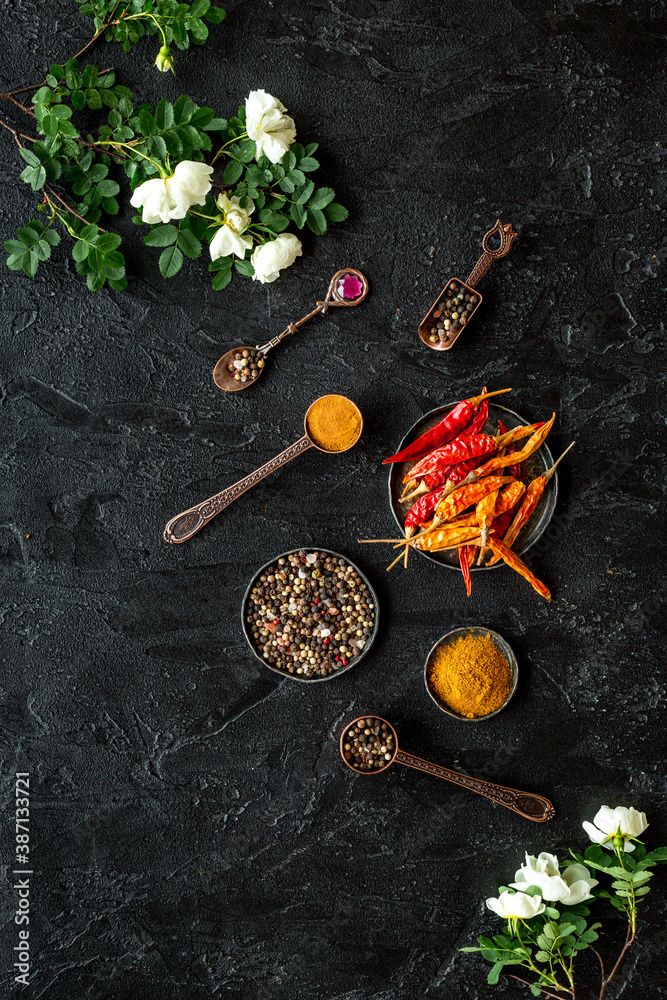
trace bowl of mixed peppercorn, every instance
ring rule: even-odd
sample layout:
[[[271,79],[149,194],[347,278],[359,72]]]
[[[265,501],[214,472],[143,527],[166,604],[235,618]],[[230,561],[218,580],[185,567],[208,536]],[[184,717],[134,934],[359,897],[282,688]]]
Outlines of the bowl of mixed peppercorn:
[[[313,682],[332,679],[359,663],[370,649],[378,631],[378,607],[376,595],[363,573],[345,557],[328,550],[303,548],[285,553],[271,560],[256,573],[245,594],[242,614],[244,634],[255,656],[270,670],[298,681]]]

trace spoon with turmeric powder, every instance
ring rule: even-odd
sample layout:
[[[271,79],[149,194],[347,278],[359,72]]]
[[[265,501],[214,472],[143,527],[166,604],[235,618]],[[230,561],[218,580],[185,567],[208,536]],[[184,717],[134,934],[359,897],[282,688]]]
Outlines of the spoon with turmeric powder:
[[[357,406],[347,397],[336,394],[329,394],[319,398],[310,405],[304,420],[304,436],[268,462],[234,484],[204,501],[177,515],[168,522],[164,530],[164,539],[173,544],[179,544],[188,540],[232,502],[262,479],[311,447],[326,453],[342,453],[353,447],[361,435],[363,427],[363,418]]]
[[[358,718],[346,724],[340,738],[340,752],[346,764],[358,774],[378,774],[396,762],[445,779],[461,787],[477,793],[529,820],[542,823],[555,817],[555,810],[551,802],[543,796],[506,787],[431,763],[400,749],[395,728],[383,718],[371,715]]]
[[[318,314],[326,314],[330,306],[356,306],[364,300],[369,290],[368,281],[359,270],[348,268],[336,272],[331,280],[325,299],[316,303],[316,308],[294,323],[290,322],[284,330],[263,344],[255,347],[245,346],[238,347],[226,352],[217,362],[213,371],[213,379],[217,387],[224,391],[235,392],[256,383],[264,370],[268,353],[289,335],[298,332],[301,326]]]

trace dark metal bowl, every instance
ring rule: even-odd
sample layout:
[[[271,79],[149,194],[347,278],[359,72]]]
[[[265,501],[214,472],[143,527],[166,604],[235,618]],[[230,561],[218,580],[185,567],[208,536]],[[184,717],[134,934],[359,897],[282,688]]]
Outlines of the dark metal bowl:
[[[366,656],[374,642],[378,632],[379,622],[379,606],[377,596],[367,577],[358,566],[345,555],[313,545],[309,545],[281,553],[271,559],[256,571],[245,592],[242,604],[242,626],[245,637],[254,655],[264,667],[285,678],[307,684],[332,680],[356,666]],[[246,620],[249,597],[251,591],[257,580],[268,568],[276,563],[278,559],[299,553],[302,549],[321,552],[346,561],[359,575],[371,594],[375,607],[375,621],[370,635],[362,652],[356,656],[345,666],[327,676],[308,678],[296,676],[269,664],[256,650],[248,630]]]
[[[515,693],[518,682],[518,664],[512,648],[500,635],[492,630],[478,626],[463,628],[458,628],[442,636],[434,645],[427,656],[424,669],[424,681],[427,693],[440,710],[460,721],[467,722],[475,722],[486,721],[501,712],[507,705]],[[442,703],[431,689],[428,678],[428,670],[436,650],[443,645],[449,645],[463,636],[476,636],[483,637],[488,636],[508,661],[511,674],[509,692],[504,702],[496,710],[483,716],[471,718],[460,715]]]
[[[520,556],[534,545],[546,529],[553,515],[557,500],[558,484],[556,471],[547,485],[541,497],[536,510],[520,533],[512,550]],[[401,533],[404,534],[404,521],[411,504],[400,504],[398,499],[402,491],[401,487],[402,479],[414,462],[391,464],[388,481],[390,506]],[[401,451],[416,438],[433,427],[457,403],[449,403],[426,414],[413,425],[403,439],[396,451]],[[491,402],[489,406],[489,418],[484,429],[484,433],[495,434],[499,418],[509,430],[517,426],[532,423],[513,411]],[[527,462],[527,481],[534,479],[553,465],[551,452],[545,442]],[[413,550],[432,562],[460,571],[457,552],[453,551],[430,553],[414,548]],[[470,571],[492,570],[505,564],[502,560],[492,565],[472,566]]]

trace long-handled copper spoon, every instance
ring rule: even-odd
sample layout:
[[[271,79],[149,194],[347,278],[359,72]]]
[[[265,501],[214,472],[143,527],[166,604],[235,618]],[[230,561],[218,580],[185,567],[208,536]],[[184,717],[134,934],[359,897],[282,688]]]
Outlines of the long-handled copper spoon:
[[[340,751],[344,761],[357,774],[372,775],[382,772],[393,763],[397,762],[424,772],[435,775],[483,796],[534,822],[544,822],[553,818],[556,813],[551,801],[538,794],[513,789],[467,775],[432,763],[399,749],[396,731],[393,726],[381,717],[368,715],[355,719],[345,725],[340,740]],[[381,767],[374,767],[370,770],[361,770],[351,763],[352,756],[350,752],[345,750],[345,744],[353,738],[349,734],[357,723],[366,723],[364,728],[373,730],[374,725],[386,725],[392,737],[389,759]]]
[[[283,331],[265,343],[255,347],[243,346],[235,348],[227,352],[218,360],[213,371],[213,379],[219,389],[232,392],[238,391],[256,383],[263,370],[266,357],[270,351],[289,335],[298,332],[299,328],[315,315],[327,313],[329,306],[356,306],[364,300],[369,290],[368,281],[360,271],[350,268],[346,268],[335,273],[330,283],[326,297],[323,301],[318,301],[314,309],[295,323],[289,323]]]
[[[187,541],[227,506],[262,479],[311,447],[329,454],[338,454],[348,450],[356,444],[363,430],[363,418],[357,406],[347,397],[331,394],[319,398],[310,405],[304,419],[304,436],[259,468],[224,490],[172,518],[166,525],[163,535],[166,541],[175,544]],[[358,433],[352,443],[337,451],[332,451],[320,446],[313,438],[308,418],[321,400],[329,399],[333,396],[338,396],[356,415],[358,422]]]

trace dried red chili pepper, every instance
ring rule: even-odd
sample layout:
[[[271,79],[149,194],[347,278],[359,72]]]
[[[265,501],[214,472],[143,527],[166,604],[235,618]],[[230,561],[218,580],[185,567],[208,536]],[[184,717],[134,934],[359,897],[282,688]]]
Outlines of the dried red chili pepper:
[[[576,442],[572,442],[557,460],[551,468],[531,482],[525,492],[521,505],[503,539],[505,545],[510,549],[519,533],[534,511],[547,484],[552,477],[558,465]],[[489,562],[489,566],[495,564],[502,556],[497,555]]]
[[[405,520],[405,530],[406,538],[410,538],[414,534],[418,527],[426,521],[433,513],[444,491],[444,485],[441,489],[433,491],[427,495],[420,498],[409,510]]]
[[[458,437],[446,445],[431,452],[423,458],[410,470],[409,478],[420,478],[429,473],[436,472],[447,467],[470,460],[484,454],[489,454],[495,450],[495,439],[489,435],[484,434],[470,435],[465,434]]]
[[[490,535],[488,541],[488,545],[494,553],[504,560],[509,566],[530,582],[535,590],[548,601],[552,600],[549,589],[542,582],[537,579],[519,557],[501,541]]]
[[[480,475],[470,475],[482,465],[488,472],[481,471],[481,475],[504,467],[507,463],[495,460],[505,457],[505,447],[515,441],[534,434],[543,427],[543,422],[532,425],[521,425],[496,438],[495,443],[496,449],[487,456],[481,456],[481,460],[472,460],[468,463],[463,463],[460,467],[463,478],[459,478],[458,474],[450,478],[447,484],[446,493],[452,492],[457,486],[475,481]],[[495,462],[495,467],[487,466],[487,462]]]
[[[482,480],[460,487],[440,501],[436,509],[436,515],[440,521],[449,521],[468,507],[476,503],[483,497],[507,483],[516,482],[510,477],[490,476]]]
[[[400,452],[393,455],[384,460],[383,464],[399,462],[419,459],[435,449],[451,441],[465,430],[476,416],[478,408],[485,399],[512,390],[504,389],[484,394],[461,401],[432,428],[422,435]]]
[[[470,567],[474,558],[475,546],[468,545],[458,547],[458,555],[461,568],[466,589],[467,597],[471,596],[471,576]]]
[[[533,433],[521,450],[512,455],[493,457],[475,470],[469,473],[462,485],[471,484],[490,474],[505,468],[510,465],[515,464],[517,459],[519,463],[524,461],[540,448],[554,424],[556,414],[553,413],[552,418]]]

